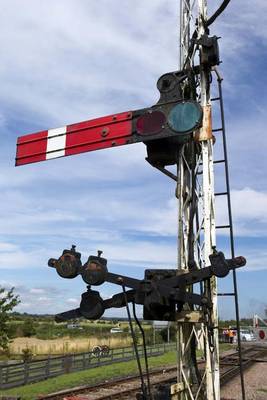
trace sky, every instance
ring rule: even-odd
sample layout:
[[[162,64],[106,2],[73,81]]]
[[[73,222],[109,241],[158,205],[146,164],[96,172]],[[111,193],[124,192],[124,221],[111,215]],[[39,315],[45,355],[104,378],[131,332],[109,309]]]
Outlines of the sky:
[[[153,169],[145,160],[145,145],[138,144],[83,154],[15,168],[16,138],[21,135],[119,112],[138,109],[152,105],[158,100],[157,79],[164,73],[178,69],[179,48],[179,2],[175,0],[112,0],[87,1],[83,0],[0,0],[1,19],[0,30],[1,61],[0,66],[0,121],[1,143],[0,174],[0,285],[7,288],[13,286],[22,299],[17,312],[55,313],[78,307],[80,295],[86,287],[80,278],[71,281],[60,278],[53,269],[46,267],[49,257],[57,257],[74,243],[85,261],[99,249],[103,250],[110,271],[142,278],[144,268],[176,268],[177,238],[177,207],[174,182]],[[211,34],[220,37],[221,71],[223,81],[236,253],[247,257],[247,266],[238,272],[238,282],[241,317],[250,317],[255,313],[262,315],[267,301],[266,286],[267,264],[267,204],[266,163],[267,143],[266,129],[267,81],[266,69],[267,49],[267,4],[265,0],[245,0],[232,0],[226,11],[211,27]],[[219,303],[220,318],[234,318],[233,299],[225,299]],[[218,246],[229,256],[229,243],[226,232],[220,231],[217,238]],[[115,286],[105,284],[98,289],[105,299],[120,290]],[[225,204],[220,200],[216,205],[217,223],[225,222]],[[216,190],[223,190],[224,182],[221,167],[215,166]],[[219,282],[219,291],[231,291],[231,277]],[[209,16],[220,5],[218,0],[209,3]],[[122,311],[112,310],[104,315],[122,315]],[[215,146],[215,154],[219,153],[220,139]]]

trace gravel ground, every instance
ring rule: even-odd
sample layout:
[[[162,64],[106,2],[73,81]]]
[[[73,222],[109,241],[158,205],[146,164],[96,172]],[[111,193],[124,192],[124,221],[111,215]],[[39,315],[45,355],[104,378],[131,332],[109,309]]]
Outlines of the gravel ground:
[[[246,371],[244,375],[246,392],[246,400],[267,400],[267,363],[258,363],[253,365],[250,369]],[[230,400],[242,400],[240,384],[240,377],[238,376],[231,381],[228,385],[222,388],[221,393],[221,399]]]

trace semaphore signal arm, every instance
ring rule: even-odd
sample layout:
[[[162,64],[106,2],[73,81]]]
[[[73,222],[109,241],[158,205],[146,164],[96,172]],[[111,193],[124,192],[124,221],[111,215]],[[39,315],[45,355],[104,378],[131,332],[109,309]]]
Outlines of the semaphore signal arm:
[[[173,164],[178,161],[179,146],[189,141],[193,133],[201,127],[203,115],[203,109],[194,98],[194,91],[189,74],[184,71],[176,71],[162,75],[157,82],[157,87],[160,93],[159,101],[154,105],[150,107],[133,111],[129,111],[77,123],[58,128],[46,130],[18,137],[17,143],[16,166],[43,161],[55,158],[140,142],[146,143],[147,149],[147,161],[158,168]]]

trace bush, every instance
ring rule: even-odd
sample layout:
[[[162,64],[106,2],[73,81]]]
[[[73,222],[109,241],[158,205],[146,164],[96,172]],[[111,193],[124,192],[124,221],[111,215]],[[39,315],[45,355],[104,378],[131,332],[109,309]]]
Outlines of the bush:
[[[22,328],[23,336],[26,337],[30,337],[35,335],[36,333],[36,331],[33,320],[32,319],[28,319],[23,323]]]
[[[16,338],[14,337],[18,337],[17,332],[19,327],[21,327],[21,324],[20,324],[16,322],[10,322],[8,325],[8,334],[11,339]],[[22,333],[22,329],[21,332]],[[22,334],[20,335],[22,336]]]
[[[27,348],[23,349],[22,350],[22,359],[24,363],[30,362],[31,361],[33,357],[33,353],[31,349]]]
[[[54,336],[54,324],[52,323],[42,323],[41,325],[40,323],[36,329],[36,335],[38,339],[52,339]]]
[[[176,329],[174,325],[170,325],[169,330],[170,338],[170,342],[175,341],[176,337]],[[166,327],[160,331],[160,335],[163,341],[166,342],[168,341],[168,328]]]

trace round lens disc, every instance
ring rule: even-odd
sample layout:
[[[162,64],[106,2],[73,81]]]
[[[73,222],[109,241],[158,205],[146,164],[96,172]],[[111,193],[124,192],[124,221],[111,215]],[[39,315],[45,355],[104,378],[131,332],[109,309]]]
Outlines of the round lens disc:
[[[137,119],[136,126],[137,133],[141,135],[150,135],[158,133],[162,130],[165,122],[166,122],[166,119],[165,114],[159,111],[151,111],[153,112],[148,112]]]
[[[181,133],[193,131],[199,124],[201,120],[202,116],[202,110],[198,103],[194,102],[182,102],[184,103],[179,103],[174,106],[170,111],[168,117],[168,123],[171,129],[177,132],[181,132]]]

